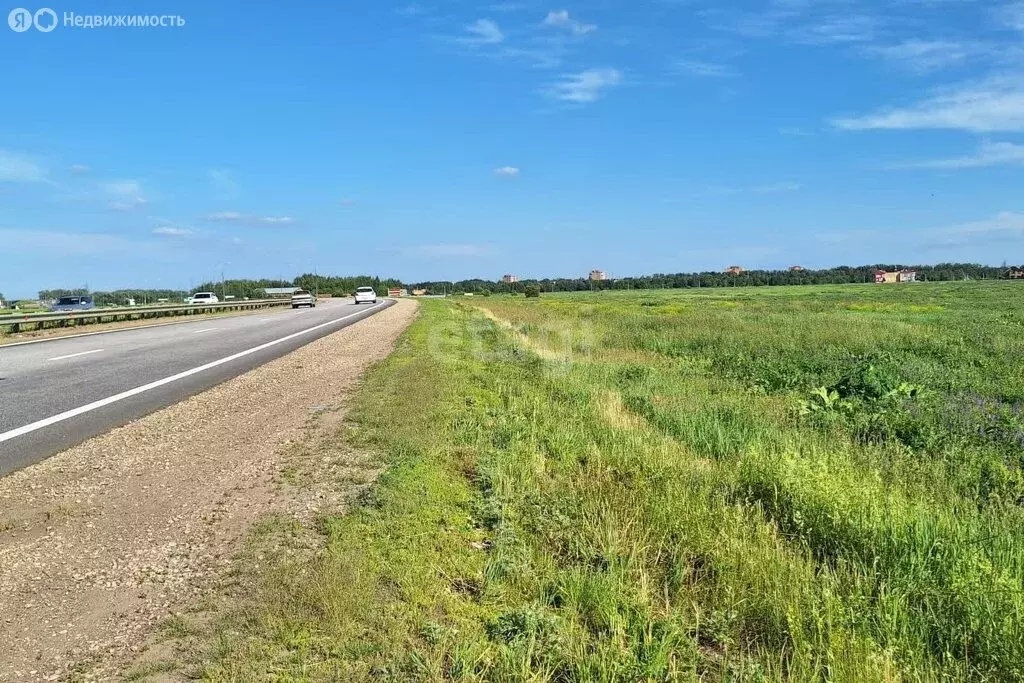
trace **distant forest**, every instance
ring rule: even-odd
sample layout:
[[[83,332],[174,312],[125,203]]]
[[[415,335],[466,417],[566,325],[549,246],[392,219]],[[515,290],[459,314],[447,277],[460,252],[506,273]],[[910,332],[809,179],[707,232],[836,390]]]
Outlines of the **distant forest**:
[[[410,288],[425,289],[430,293],[492,293],[521,292],[529,285],[536,285],[544,292],[600,290],[765,286],[867,283],[873,282],[875,269],[890,271],[904,269],[916,270],[918,279],[926,281],[990,280],[1007,278],[1009,266],[994,267],[977,264],[943,263],[938,265],[920,266],[893,264],[881,264],[852,267],[844,266],[819,270],[751,270],[736,274],[717,272],[658,274],[593,281],[585,277],[535,280],[525,278],[515,283],[475,279],[456,282],[425,282],[412,284]]]
[[[964,263],[942,263],[935,265],[878,264],[853,267],[844,266],[818,270],[751,270],[736,274],[717,272],[658,274],[593,281],[586,278],[523,279],[515,283],[477,279],[457,281],[405,282],[392,278],[381,278],[368,275],[345,277],[303,274],[290,281],[267,279],[254,280],[238,279],[203,283],[190,291],[129,289],[89,292],[84,289],[56,289],[39,291],[39,300],[48,301],[62,296],[92,294],[97,305],[123,305],[130,299],[141,305],[163,299],[173,302],[184,300],[191,292],[212,291],[220,297],[261,298],[266,287],[299,287],[322,295],[348,296],[359,286],[371,286],[381,293],[391,288],[425,290],[427,294],[463,293],[522,293],[528,285],[537,286],[543,292],[603,290],[767,286],[861,283],[873,282],[875,270],[916,269],[918,278],[923,281],[988,280],[1008,278],[1008,266],[998,267]]]

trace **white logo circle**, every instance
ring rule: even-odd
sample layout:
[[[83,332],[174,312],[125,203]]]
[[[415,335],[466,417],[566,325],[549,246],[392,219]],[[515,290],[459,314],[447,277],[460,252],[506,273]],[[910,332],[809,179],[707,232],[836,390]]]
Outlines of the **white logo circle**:
[[[10,11],[8,18],[9,27],[14,31],[19,32],[23,32],[28,30],[32,24],[32,14],[29,10],[22,8],[16,8]]]
[[[36,12],[33,18],[33,23],[38,31],[46,33],[53,31],[57,25],[57,16],[54,10],[47,8],[42,8]],[[41,17],[48,17],[51,19],[47,24],[40,21]]]

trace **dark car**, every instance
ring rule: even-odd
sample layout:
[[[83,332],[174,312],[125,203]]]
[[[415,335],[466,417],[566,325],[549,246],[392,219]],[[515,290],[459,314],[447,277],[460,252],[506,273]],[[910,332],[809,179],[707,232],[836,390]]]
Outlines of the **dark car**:
[[[50,307],[51,312],[90,310],[96,307],[91,296],[67,296],[58,298],[55,304]]]

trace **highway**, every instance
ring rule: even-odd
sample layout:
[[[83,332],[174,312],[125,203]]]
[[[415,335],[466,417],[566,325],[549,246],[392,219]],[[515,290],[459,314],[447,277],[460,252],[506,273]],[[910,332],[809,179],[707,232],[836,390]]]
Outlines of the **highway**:
[[[202,320],[0,346],[0,476],[39,461],[76,444],[211,387],[371,315],[394,302],[386,300],[357,306],[347,299],[322,301],[316,308],[272,310],[265,313]]]

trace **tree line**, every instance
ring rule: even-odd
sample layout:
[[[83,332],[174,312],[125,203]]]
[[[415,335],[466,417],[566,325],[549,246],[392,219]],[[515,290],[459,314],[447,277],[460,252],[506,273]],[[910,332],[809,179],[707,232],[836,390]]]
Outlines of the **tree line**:
[[[474,279],[451,282],[447,281],[423,282],[412,284],[411,288],[427,290],[430,294],[451,293],[524,293],[529,286],[536,286],[543,292],[602,290],[645,289],[803,285],[873,283],[875,271],[915,270],[919,280],[929,281],[980,280],[1006,279],[1009,267],[962,263],[942,263],[933,265],[876,264],[853,267],[845,266],[823,269],[750,270],[735,274],[709,271],[696,273],[658,274],[594,281],[587,278],[523,279],[515,283]]]
[[[337,296],[349,296],[360,286],[370,286],[383,293],[392,288],[406,287],[400,280],[366,275],[344,277],[338,276],[326,276],[306,273],[291,280],[271,279],[229,279],[222,281],[201,283],[190,290],[122,289],[111,291],[91,291],[86,288],[64,288],[40,290],[37,295],[40,301],[47,302],[68,296],[91,296],[97,306],[125,305],[132,299],[137,304],[152,303],[165,298],[170,302],[180,302],[196,292],[212,292],[222,300],[228,297],[239,299],[254,299],[265,298],[265,289],[297,287],[320,295]]]
[[[84,288],[43,290],[38,293],[40,301],[49,301],[64,296],[91,295],[97,305],[123,305],[133,298],[136,304],[153,303],[160,299],[182,302],[191,292],[210,291],[222,298],[250,299],[263,298],[265,288],[298,287],[320,295],[349,296],[360,286],[370,286],[382,294],[393,287],[424,291],[429,294],[492,293],[523,293],[531,286],[542,292],[564,292],[594,290],[651,289],[838,284],[874,282],[874,271],[916,270],[918,280],[935,281],[1006,279],[1009,268],[966,263],[941,263],[933,265],[876,264],[853,267],[843,266],[825,269],[750,270],[735,274],[708,271],[697,273],[657,274],[593,281],[585,277],[567,278],[524,279],[514,283],[506,283],[500,280],[470,279],[458,281],[434,281],[406,283],[398,279],[366,275],[350,276],[329,276],[305,273],[289,281],[277,279],[238,279],[203,283],[189,291],[181,290],[126,289],[91,292]]]
[[[68,289],[54,289],[42,290],[37,293],[40,301],[46,302],[69,296],[91,296],[96,306],[119,305],[125,305],[131,300],[140,305],[156,303],[159,299],[166,299],[171,302],[180,301],[189,294],[183,290],[159,289],[122,289],[110,291],[90,291],[86,288],[72,288]]]

